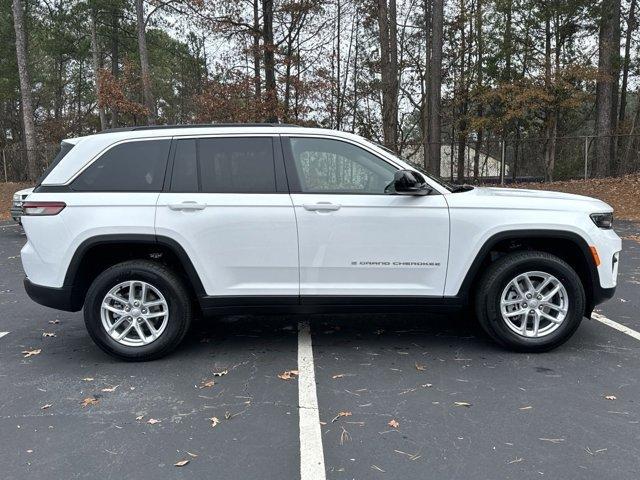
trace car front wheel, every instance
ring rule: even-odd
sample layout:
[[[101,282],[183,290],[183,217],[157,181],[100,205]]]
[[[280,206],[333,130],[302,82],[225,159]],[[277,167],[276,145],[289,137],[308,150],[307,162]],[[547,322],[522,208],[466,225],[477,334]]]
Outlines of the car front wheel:
[[[96,344],[107,353],[123,360],[138,361],[157,359],[171,352],[183,339],[191,322],[192,312],[189,294],[182,281],[174,272],[160,264],[144,260],[136,260],[121,263],[108,268],[95,279],[87,293],[84,310],[85,324],[90,335]]]
[[[576,272],[561,258],[545,252],[528,251],[509,254],[491,264],[478,285],[475,306],[477,316],[482,327],[493,339],[505,346],[518,351],[531,352],[549,351],[567,341],[578,327],[583,317],[585,305],[585,295],[582,283]]]

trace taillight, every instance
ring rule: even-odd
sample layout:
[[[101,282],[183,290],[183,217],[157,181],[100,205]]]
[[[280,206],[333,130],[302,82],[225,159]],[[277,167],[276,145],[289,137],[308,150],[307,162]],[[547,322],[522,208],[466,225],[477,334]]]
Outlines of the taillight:
[[[65,202],[42,201],[25,201],[22,206],[23,210],[23,215],[32,216],[45,216],[56,215],[62,211],[66,206]]]

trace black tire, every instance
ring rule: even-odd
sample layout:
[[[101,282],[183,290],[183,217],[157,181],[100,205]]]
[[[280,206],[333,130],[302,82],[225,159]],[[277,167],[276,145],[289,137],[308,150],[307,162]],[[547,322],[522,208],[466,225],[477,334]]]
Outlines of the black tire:
[[[146,361],[160,358],[168,354],[178,346],[188,331],[193,315],[192,302],[188,291],[180,277],[163,265],[155,262],[144,260],[134,260],[117,264],[107,269],[97,276],[91,285],[86,296],[84,306],[84,317],[87,330],[94,342],[105,352],[119,359],[127,361]],[[100,311],[103,299],[109,290],[118,284],[130,280],[142,280],[152,285],[160,291],[167,301],[169,316],[166,328],[158,338],[147,345],[133,346],[122,345],[109,336],[102,324]]]
[[[577,273],[563,260],[549,253],[537,251],[523,251],[509,254],[492,263],[482,277],[476,288],[475,307],[477,318],[484,331],[498,343],[512,350],[523,352],[542,352],[552,350],[567,341],[573,334],[581,323],[585,308],[585,294],[583,285]],[[563,284],[567,292],[569,305],[565,319],[556,330],[545,336],[537,338],[525,337],[516,333],[508,327],[500,311],[501,295],[508,283],[519,274],[529,271],[541,271],[551,274]]]

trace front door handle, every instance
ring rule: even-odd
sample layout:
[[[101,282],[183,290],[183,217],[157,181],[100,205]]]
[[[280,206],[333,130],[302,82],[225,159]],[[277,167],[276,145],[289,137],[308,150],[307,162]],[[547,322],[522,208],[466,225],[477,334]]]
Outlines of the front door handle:
[[[198,203],[194,201],[185,201],[185,202],[170,204],[168,205],[169,209],[178,211],[183,210],[202,210],[206,208],[206,204]]]
[[[315,204],[303,204],[303,209],[310,211],[338,211],[342,206],[328,202],[319,202]]]

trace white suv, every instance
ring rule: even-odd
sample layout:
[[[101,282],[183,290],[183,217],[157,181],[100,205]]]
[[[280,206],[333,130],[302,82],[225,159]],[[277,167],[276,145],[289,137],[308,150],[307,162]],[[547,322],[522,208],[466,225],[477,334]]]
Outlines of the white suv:
[[[361,137],[341,132],[280,125],[212,125],[173,127],[133,127],[63,141],[61,152],[23,206],[23,223],[28,239],[22,251],[26,290],[33,301],[68,312],[83,309],[86,325],[93,340],[108,353],[127,360],[156,359],[178,346],[195,314],[289,312],[448,310],[472,306],[484,330],[502,345],[521,351],[545,351],[565,342],[597,304],[614,295],[621,241],[612,229],[612,207],[596,199],[552,192],[454,186],[432,177]]]

